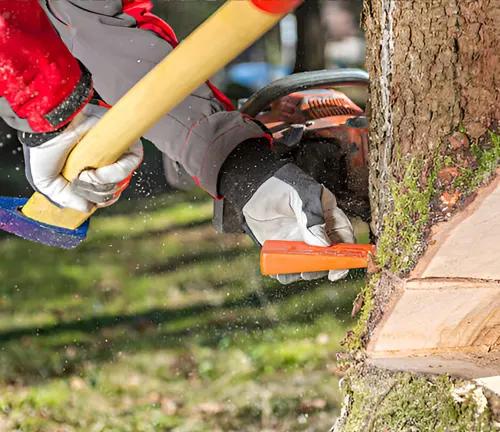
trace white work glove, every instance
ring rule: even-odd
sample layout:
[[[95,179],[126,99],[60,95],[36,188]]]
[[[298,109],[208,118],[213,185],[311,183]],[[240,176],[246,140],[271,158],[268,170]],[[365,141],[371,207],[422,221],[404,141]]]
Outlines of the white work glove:
[[[82,138],[107,112],[107,108],[89,104],[73,119],[66,129],[58,133],[53,133],[54,137],[40,145],[36,146],[30,145],[36,134],[21,134],[20,139],[23,144],[27,178],[34,189],[45,196],[52,202],[61,207],[66,207],[85,212],[91,211],[95,206],[102,207],[110,205],[117,201],[122,191],[129,185],[132,174],[141,163],[143,156],[143,148],[141,142],[137,141],[116,163],[102,168],[85,170],[70,183],[60,174],[71,151]],[[106,152],[106,143],[103,143],[103,152]]]
[[[296,166],[289,163],[277,171],[274,175],[260,186],[243,208],[243,213],[246,223],[257,240],[262,244],[267,240],[279,240],[302,241],[315,246],[328,246],[334,243],[355,243],[355,236],[353,228],[349,220],[342,210],[337,207],[337,203],[333,194],[315,181]],[[310,280],[328,276],[329,280],[336,281],[346,277],[349,271],[350,270],[332,270],[328,272],[304,273],[274,276],[282,283],[287,284],[301,279]]]

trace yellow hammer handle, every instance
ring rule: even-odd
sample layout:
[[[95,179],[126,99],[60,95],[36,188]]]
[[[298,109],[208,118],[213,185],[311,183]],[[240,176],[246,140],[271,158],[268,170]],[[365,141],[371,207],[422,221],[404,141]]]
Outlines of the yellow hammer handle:
[[[127,149],[158,121],[191,93],[247,48],[277,23],[287,12],[291,12],[302,0],[230,0],[187,38],[128,92],[98,123],[81,141],[71,153],[63,170],[63,176],[71,182],[85,169],[106,166],[116,162]],[[84,213],[69,209],[61,209],[53,205],[42,195],[35,193],[21,211],[29,218],[52,225],[75,230],[94,212]]]

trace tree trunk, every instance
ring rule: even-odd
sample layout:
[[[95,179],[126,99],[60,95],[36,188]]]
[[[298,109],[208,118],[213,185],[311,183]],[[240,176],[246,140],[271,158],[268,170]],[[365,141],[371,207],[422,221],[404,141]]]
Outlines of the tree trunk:
[[[465,207],[475,188],[483,185],[497,164],[499,155],[493,143],[498,141],[488,131],[498,131],[500,116],[500,93],[498,88],[500,69],[500,3],[494,0],[365,0],[362,20],[367,39],[367,68],[371,77],[370,105],[368,111],[370,119],[370,190],[372,213],[372,229],[377,241],[376,275],[372,276],[364,295],[365,303],[357,329],[345,339],[354,363],[358,365],[344,382],[345,410],[334,431],[495,430],[494,419],[482,411],[468,412],[450,394],[457,382],[445,377],[424,377],[411,373],[394,374],[358,362],[378,325],[387,320],[387,306],[427,248],[426,239],[431,225],[446,218],[462,203]],[[446,208],[444,215],[440,199],[445,192],[457,197],[456,208]],[[490,410],[498,417],[499,398],[487,393],[490,397]],[[483,172],[487,156],[491,161],[487,172]],[[453,406],[453,415],[446,411]]]
[[[364,23],[368,45],[367,56],[367,68],[372,78],[371,107],[371,144],[373,213],[378,229],[387,207],[388,186],[393,176],[397,180],[401,180],[403,172],[397,157],[397,150],[402,156],[412,155],[426,161],[422,174],[424,182],[432,163],[432,156],[438,147],[444,152],[448,136],[458,130],[460,124],[475,138],[479,138],[500,116],[500,94],[498,90],[498,75],[500,71],[500,58],[498,28],[500,24],[499,3],[494,0],[435,0],[429,1],[407,0],[365,0]]]
[[[321,17],[321,0],[307,0],[297,9],[295,13],[297,21],[297,36],[298,38],[296,50],[296,61],[294,73],[324,69],[325,65],[325,54],[326,34]]]

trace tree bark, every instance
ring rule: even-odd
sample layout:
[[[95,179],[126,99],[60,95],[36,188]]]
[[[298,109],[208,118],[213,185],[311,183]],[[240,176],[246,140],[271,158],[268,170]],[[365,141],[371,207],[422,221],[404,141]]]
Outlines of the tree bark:
[[[386,227],[398,218],[404,218],[405,224],[392,223],[396,228],[391,259],[377,261],[385,288],[380,291],[380,283],[374,284],[373,297],[366,307],[380,307],[374,312],[366,309],[364,316],[369,322],[361,339],[365,345],[384,312],[382,296],[390,297],[395,285],[404,278],[415,262],[410,255],[408,268],[395,270],[394,260],[403,261],[405,250],[398,250],[398,232],[411,229],[421,216],[408,207],[404,216],[393,211],[401,195],[409,193],[406,184],[409,174],[415,181],[413,186],[423,193],[434,182],[434,194],[425,205],[430,208],[445,184],[435,177],[436,169],[445,166],[450,160],[453,167],[475,169],[477,162],[468,142],[488,150],[488,130],[498,131],[500,116],[500,93],[498,88],[500,71],[500,4],[494,0],[365,0],[362,22],[367,38],[367,66],[371,79],[370,101],[368,111],[370,122],[370,192],[372,216],[372,229],[379,246],[389,236]],[[346,401],[343,415],[334,431],[426,430],[425,417],[436,415],[442,430],[456,430],[458,424],[466,430],[494,430],[494,424],[485,418],[479,422],[478,417],[459,419],[452,425],[439,409],[455,402],[448,397],[453,383],[418,377],[410,373],[396,376],[377,369],[361,365],[349,375],[344,386]],[[425,248],[425,233],[436,219],[431,213],[427,222],[420,225],[419,243],[413,248],[421,253]],[[423,417],[419,418],[414,409],[421,397]],[[436,412],[427,410],[426,398],[438,408]],[[462,135],[463,141],[453,140],[457,133]],[[419,166],[418,170],[409,170],[409,166]],[[441,395],[433,392],[441,386]],[[385,429],[377,429],[379,424],[385,424]]]
[[[297,21],[297,36],[298,38],[296,50],[296,61],[294,73],[324,69],[325,65],[325,54],[326,34],[321,17],[321,0],[307,0],[297,9],[295,13]]]
[[[388,185],[391,179],[400,180],[403,174],[396,156],[397,149],[402,156],[411,155],[425,160],[425,166],[421,173],[424,181],[432,163],[432,155],[437,148],[442,148],[450,134],[457,130],[461,123],[474,138],[479,138],[500,116],[500,94],[498,90],[498,75],[500,71],[500,56],[498,30],[500,23],[500,5],[494,0],[365,0],[363,16],[363,26],[366,32],[367,44],[367,68],[372,78],[371,101],[371,175],[372,213],[376,232],[380,227],[387,207]]]

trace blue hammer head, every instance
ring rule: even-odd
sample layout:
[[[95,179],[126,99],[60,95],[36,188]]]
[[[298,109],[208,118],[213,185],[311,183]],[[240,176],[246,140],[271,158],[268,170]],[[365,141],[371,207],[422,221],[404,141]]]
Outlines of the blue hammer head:
[[[66,249],[72,249],[76,247],[85,239],[89,225],[89,220],[75,230],[67,229],[38,222],[23,215],[19,208],[25,205],[28,200],[23,198],[16,198],[0,197],[0,229],[11,233],[28,240],[51,246],[55,246]]]

